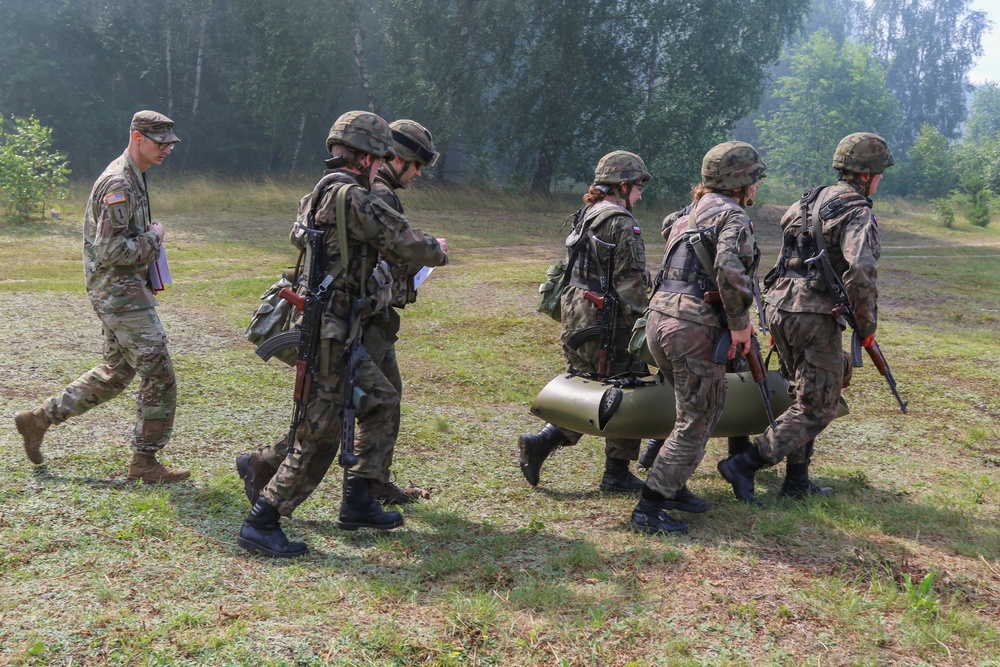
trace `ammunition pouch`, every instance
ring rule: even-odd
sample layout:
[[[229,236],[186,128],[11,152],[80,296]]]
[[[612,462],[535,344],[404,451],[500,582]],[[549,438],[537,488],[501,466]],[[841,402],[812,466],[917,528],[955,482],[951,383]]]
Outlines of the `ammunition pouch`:
[[[293,328],[297,312],[293,304],[279,296],[279,292],[285,288],[291,289],[293,284],[284,277],[277,282],[271,285],[260,297],[261,304],[252,313],[250,323],[244,333],[245,338],[253,344],[258,345],[280,334]],[[294,365],[297,358],[297,348],[293,347],[278,351],[272,356],[289,365]]]

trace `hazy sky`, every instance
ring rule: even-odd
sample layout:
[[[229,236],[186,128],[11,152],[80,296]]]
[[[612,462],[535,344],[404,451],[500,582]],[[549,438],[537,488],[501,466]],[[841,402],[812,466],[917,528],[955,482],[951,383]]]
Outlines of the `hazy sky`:
[[[991,30],[984,36],[983,41],[984,54],[974,65],[969,75],[973,83],[981,83],[985,80],[1000,82],[1000,0],[973,0],[971,8],[986,12],[993,23]]]

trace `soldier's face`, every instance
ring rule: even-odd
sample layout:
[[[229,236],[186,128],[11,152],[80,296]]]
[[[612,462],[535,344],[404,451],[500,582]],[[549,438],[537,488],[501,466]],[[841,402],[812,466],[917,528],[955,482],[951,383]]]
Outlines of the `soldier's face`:
[[[138,143],[139,151],[139,159],[136,160],[139,168],[143,171],[153,164],[157,165],[161,165],[166,157],[172,151],[173,143],[161,143],[154,140],[137,131],[133,132],[133,140]]]
[[[883,174],[873,174],[869,182],[868,192],[867,196],[872,197],[876,192],[879,184],[882,179]]]
[[[412,180],[421,176],[421,170],[420,165],[416,162],[412,162],[407,165],[405,170],[400,174],[399,178],[400,184],[405,188]],[[398,166],[401,167],[405,162]]]

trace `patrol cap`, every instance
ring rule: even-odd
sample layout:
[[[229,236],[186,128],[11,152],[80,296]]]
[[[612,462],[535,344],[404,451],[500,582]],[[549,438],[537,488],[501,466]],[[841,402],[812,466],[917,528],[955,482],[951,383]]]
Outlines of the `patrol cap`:
[[[129,131],[138,131],[145,136],[159,143],[176,143],[181,140],[173,131],[174,122],[164,114],[149,110],[142,110],[133,115]]]

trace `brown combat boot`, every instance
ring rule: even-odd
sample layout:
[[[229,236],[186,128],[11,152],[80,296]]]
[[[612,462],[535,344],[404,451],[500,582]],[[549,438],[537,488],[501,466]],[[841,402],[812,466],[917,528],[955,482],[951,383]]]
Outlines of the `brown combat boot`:
[[[371,493],[376,501],[383,504],[406,504],[430,498],[430,493],[410,482],[406,488],[400,488],[391,481],[384,484],[374,481],[371,483]]]
[[[34,410],[17,412],[14,417],[17,430],[23,437],[25,453],[32,464],[39,465],[43,463],[44,458],[40,450],[44,434],[52,422],[40,407]]]
[[[143,453],[135,452],[129,467],[127,481],[140,481],[151,484],[161,483],[166,484],[178,482],[189,477],[191,470],[179,468],[170,468],[157,461],[154,453]]]

